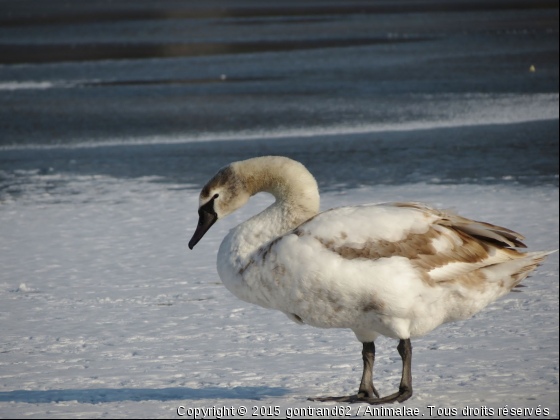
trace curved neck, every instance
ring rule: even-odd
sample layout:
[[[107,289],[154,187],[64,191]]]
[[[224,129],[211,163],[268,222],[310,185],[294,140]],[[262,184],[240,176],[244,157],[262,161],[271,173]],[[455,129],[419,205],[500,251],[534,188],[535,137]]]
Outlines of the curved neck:
[[[317,183],[309,171],[300,163],[287,158],[269,156],[250,159],[233,164],[236,171],[244,182],[248,192],[252,195],[262,192],[267,192],[275,196],[276,202],[270,207],[282,208],[281,214],[283,219],[282,228],[288,230],[295,227],[319,212],[320,200]]]
[[[287,158],[279,157],[262,157],[230,164],[249,194],[254,195],[260,192],[267,192],[275,196],[276,202],[260,213],[231,230],[222,243],[218,255],[218,269],[222,280],[229,278],[231,273],[237,273],[242,274],[256,253],[262,251],[269,242],[293,229],[318,213],[320,200],[316,181],[303,165]]]

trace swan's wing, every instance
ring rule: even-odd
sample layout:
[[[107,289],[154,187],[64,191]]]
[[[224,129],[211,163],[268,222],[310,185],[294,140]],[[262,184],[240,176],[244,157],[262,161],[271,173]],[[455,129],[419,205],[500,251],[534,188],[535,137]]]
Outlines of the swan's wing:
[[[325,248],[345,259],[355,259],[359,258],[375,260],[383,258],[403,257],[409,260],[425,281],[432,284],[470,277],[465,275],[481,268],[518,258],[524,255],[512,247],[526,247],[522,242],[523,236],[506,228],[464,218],[449,211],[439,210],[417,203],[390,203],[384,204],[337,208],[324,212],[305,222],[290,233],[301,237],[310,236],[321,243]]]

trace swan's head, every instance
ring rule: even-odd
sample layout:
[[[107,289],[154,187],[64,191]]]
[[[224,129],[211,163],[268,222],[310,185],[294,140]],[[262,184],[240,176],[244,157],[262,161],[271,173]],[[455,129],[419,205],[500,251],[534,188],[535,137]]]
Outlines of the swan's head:
[[[247,203],[251,196],[242,177],[236,169],[236,165],[232,164],[223,168],[205,185],[200,194],[199,201],[199,221],[195,232],[189,243],[189,248],[192,249],[197,244],[216,221],[224,217],[238,209]]]

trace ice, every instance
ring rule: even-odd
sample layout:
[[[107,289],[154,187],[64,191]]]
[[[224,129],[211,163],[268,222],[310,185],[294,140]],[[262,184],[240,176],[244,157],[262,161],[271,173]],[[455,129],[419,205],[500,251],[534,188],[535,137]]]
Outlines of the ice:
[[[56,85],[54,83],[45,81],[28,81],[22,82],[14,81],[12,82],[4,82],[0,83],[0,91],[10,91],[24,89],[47,89],[52,88]]]
[[[417,115],[408,121],[349,124],[325,124],[315,127],[260,129],[238,130],[227,132],[208,132],[174,135],[141,136],[118,138],[90,139],[65,145],[57,144],[16,144],[0,146],[0,150],[8,150],[78,148],[95,148],[124,145],[179,144],[195,142],[247,140],[296,139],[300,141],[315,137],[349,136],[359,134],[364,134],[421,131],[450,128],[458,128],[485,125],[504,125],[557,120],[559,113],[559,94],[518,95],[469,95],[418,95],[401,97],[398,104],[399,112]],[[325,109],[325,113],[336,113],[336,107]],[[219,105],[212,110],[217,113],[227,111],[218,109]],[[302,109],[307,105],[289,106]],[[281,114],[287,109],[275,109]]]
[[[282,314],[240,302],[221,285],[214,266],[218,245],[229,229],[272,202],[270,195],[256,195],[245,208],[215,225],[193,252],[186,247],[197,221],[197,191],[188,185],[162,183],[152,179],[123,180],[105,176],[81,181],[80,194],[70,194],[62,201],[56,197],[23,197],[0,207],[2,269],[0,283],[0,384],[0,412],[3,416],[54,417],[173,417],[177,407],[279,406],[284,414],[288,408],[325,405],[307,402],[306,397],[356,392],[361,372],[360,346],[350,331],[317,329],[292,323]],[[548,407],[551,417],[558,416],[558,255],[554,254],[526,283],[525,293],[506,296],[469,321],[446,325],[414,343],[413,375],[416,395],[405,404],[428,416],[429,407]],[[421,184],[369,187],[323,193],[322,208],[376,201],[421,201],[445,208],[454,206],[465,216],[511,227],[527,235],[530,250],[558,249],[558,189],[554,187],[524,187],[517,185],[437,185]],[[394,391],[400,376],[400,362],[395,341],[381,338],[379,342],[374,381],[383,394]]]
[[[361,346],[349,330],[320,330],[294,324],[282,314],[242,303],[221,286],[216,270],[216,250],[229,229],[272,203],[271,196],[258,195],[245,207],[214,226],[192,252],[187,245],[197,223],[198,190],[220,167],[236,160],[272,154],[287,156],[304,163],[319,181],[323,208],[382,201],[419,201],[455,210],[464,216],[508,227],[525,234],[531,251],[559,249],[558,90],[558,3],[553,1],[386,1],[288,0],[272,3],[264,0],[140,1],[136,2],[3,0],[0,16],[0,418],[177,418],[177,407],[204,409],[207,418],[226,417],[223,407],[248,408],[247,418],[263,418],[277,406],[281,417],[372,417],[364,405],[311,404],[306,397],[356,393],[361,373]],[[428,418],[438,415],[427,407],[442,408],[441,417],[470,417],[463,408],[547,408],[550,419],[558,417],[559,261],[556,253],[525,282],[524,292],[508,295],[468,321],[446,325],[413,343],[413,397],[403,405]],[[380,338],[374,376],[376,387],[384,396],[397,390],[401,365],[394,340]],[[292,410],[310,408],[338,409],[328,416]],[[523,412],[519,417],[532,418],[538,413]]]

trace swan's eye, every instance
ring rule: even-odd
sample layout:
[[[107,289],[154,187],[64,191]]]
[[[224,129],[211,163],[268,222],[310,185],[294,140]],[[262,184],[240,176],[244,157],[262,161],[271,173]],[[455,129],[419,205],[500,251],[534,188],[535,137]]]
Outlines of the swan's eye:
[[[215,194],[213,197],[213,199],[215,199],[219,197],[219,194]]]

